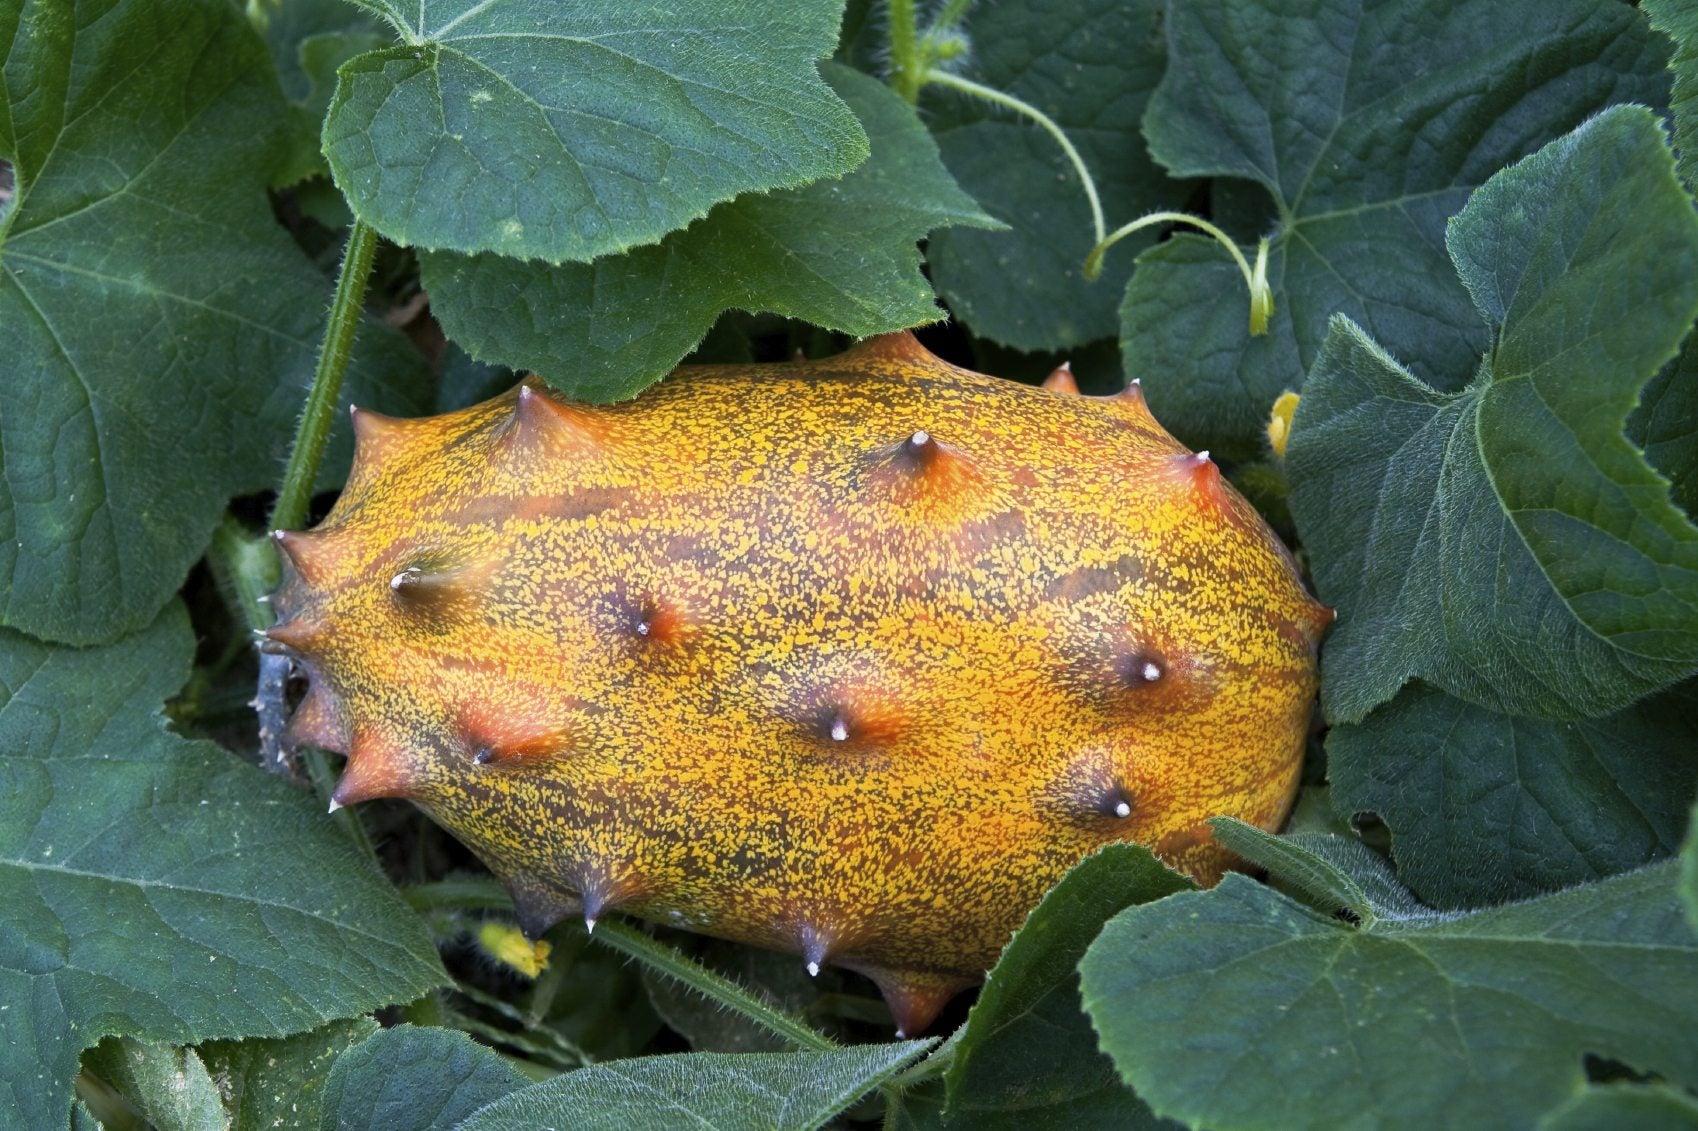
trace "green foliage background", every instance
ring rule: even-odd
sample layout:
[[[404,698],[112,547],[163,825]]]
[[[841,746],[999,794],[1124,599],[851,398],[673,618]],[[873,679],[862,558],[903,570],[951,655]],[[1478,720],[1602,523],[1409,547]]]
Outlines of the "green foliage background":
[[[687,5],[251,0],[0,0],[0,1029],[0,1127],[213,1128],[810,1127],[877,1122],[890,1127],[1698,1127],[1698,345],[1698,9],[1679,0],[959,0],[703,0]],[[1029,381],[1069,358],[1088,392],[1140,378],[1154,411],[1187,444],[1212,449],[1290,542],[1338,622],[1325,647],[1318,735],[1292,826],[1278,836],[1223,822],[1216,835],[1264,872],[1200,891],[1133,845],[1083,861],[1032,913],[981,991],[924,1040],[897,1042],[867,984],[836,971],[809,980],[790,959],[633,924],[555,928],[548,970],[525,980],[499,961],[507,898],[461,849],[400,805],[323,816],[324,757],[307,758],[316,792],[260,770],[250,630],[270,559],[258,533],[313,372],[346,229],[357,222],[384,236],[342,400],[410,416],[470,402],[532,368],[572,396],[631,397],[685,359],[760,361],[911,326],[950,360]],[[1093,219],[1079,171],[1027,118],[961,91],[967,80],[1045,112],[1079,148],[1109,229],[1161,208],[1203,213],[1244,245],[1267,236],[1275,319],[1255,337],[1234,261],[1201,236],[1143,234],[1086,281]],[[1262,427],[1281,390],[1302,391],[1288,450],[1271,453]],[[346,473],[346,434],[318,472],[321,506]]]

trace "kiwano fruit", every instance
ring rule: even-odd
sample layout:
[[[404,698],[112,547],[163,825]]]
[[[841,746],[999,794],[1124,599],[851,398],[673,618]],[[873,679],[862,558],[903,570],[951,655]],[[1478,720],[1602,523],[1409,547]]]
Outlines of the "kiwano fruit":
[[[480,406],[414,421],[356,412],[357,461],[343,494],[320,527],[277,536],[289,562],[270,637],[299,660],[311,683],[287,737],[349,754],[335,801],[408,797],[470,847],[508,885],[528,934],[576,912],[592,922],[608,908],[866,973],[879,985],[901,1030],[919,1033],[953,994],[978,981],[1031,908],[1072,864],[1110,840],[1145,842],[1171,864],[1211,883],[1231,861],[1202,822],[1219,813],[1274,828],[1293,799],[1316,680],[1316,644],[1332,613],[1305,594],[1288,553],[1207,456],[1180,446],[1151,417],[1136,386],[1112,398],[1079,397],[1064,372],[1039,389],[946,365],[903,334],[868,340],[833,359],[788,364],[686,368],[633,401],[602,407],[568,403],[530,382]]]

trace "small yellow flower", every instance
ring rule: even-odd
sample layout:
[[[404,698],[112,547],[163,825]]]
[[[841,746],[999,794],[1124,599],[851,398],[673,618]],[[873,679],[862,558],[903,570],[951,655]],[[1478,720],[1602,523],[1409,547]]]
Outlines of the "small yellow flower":
[[[478,928],[476,940],[485,953],[501,964],[529,978],[536,978],[547,966],[551,945],[545,940],[531,941],[513,924],[497,921],[487,921]]]
[[[1273,405],[1266,431],[1271,448],[1277,457],[1284,458],[1291,429],[1292,420],[1300,399],[1297,393],[1287,390],[1278,397]]]

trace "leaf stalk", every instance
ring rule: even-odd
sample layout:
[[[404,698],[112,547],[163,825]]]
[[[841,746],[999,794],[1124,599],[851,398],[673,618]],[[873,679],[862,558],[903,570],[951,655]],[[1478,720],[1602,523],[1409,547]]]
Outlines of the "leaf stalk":
[[[1186,213],[1171,211],[1156,211],[1137,218],[1098,241],[1086,258],[1082,274],[1088,280],[1093,280],[1100,275],[1106,253],[1115,243],[1136,232],[1159,224],[1170,223],[1188,224],[1208,234],[1227,250],[1241,271],[1250,296],[1249,330],[1253,337],[1265,334],[1274,309],[1274,300],[1267,280],[1268,238],[1259,240],[1256,258],[1253,266],[1236,244],[1222,229],[1205,219]]]
[[[644,963],[653,969],[733,1011],[742,1015],[802,1048],[817,1051],[832,1051],[839,1046],[830,1038],[788,1014],[772,1007],[733,981],[700,965],[674,948],[616,920],[605,919],[597,924],[592,938]]]
[[[287,467],[270,520],[271,529],[299,529],[307,519],[314,483],[334,422],[335,411],[363,309],[364,298],[378,240],[376,231],[356,218],[351,225],[326,330],[311,387],[299,421]]]
[[[936,85],[955,90],[1018,113],[1043,128],[1058,144],[1073,167],[1079,179],[1091,212],[1094,240],[1099,245],[1104,244],[1106,227],[1098,190],[1086,164],[1074,145],[1055,121],[1036,107],[1010,94],[943,70],[929,69],[923,75],[923,85]]]

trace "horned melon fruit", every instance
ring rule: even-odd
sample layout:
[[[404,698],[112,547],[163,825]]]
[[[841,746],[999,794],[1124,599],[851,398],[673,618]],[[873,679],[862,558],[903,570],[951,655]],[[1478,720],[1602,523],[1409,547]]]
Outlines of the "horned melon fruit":
[[[599,407],[565,402],[534,380],[478,407],[413,421],[356,412],[357,462],[339,502],[315,530],[277,535],[289,563],[270,637],[305,668],[311,688],[290,722],[291,739],[349,754],[335,801],[408,797],[470,847],[508,885],[529,934],[574,913],[593,921],[611,909],[860,971],[879,984],[902,1031],[919,1033],[953,994],[977,982],[1047,887],[1104,842],[1133,839],[1207,883],[1231,862],[1202,822],[1219,813],[1274,828],[1292,800],[1316,683],[1316,642],[1332,614],[1305,594],[1287,551],[1204,453],[1190,453],[1152,419],[1136,386],[1113,398],[1080,397],[1065,371],[1039,389],[946,365],[905,334],[872,339],[823,362],[686,368],[631,402]]]

